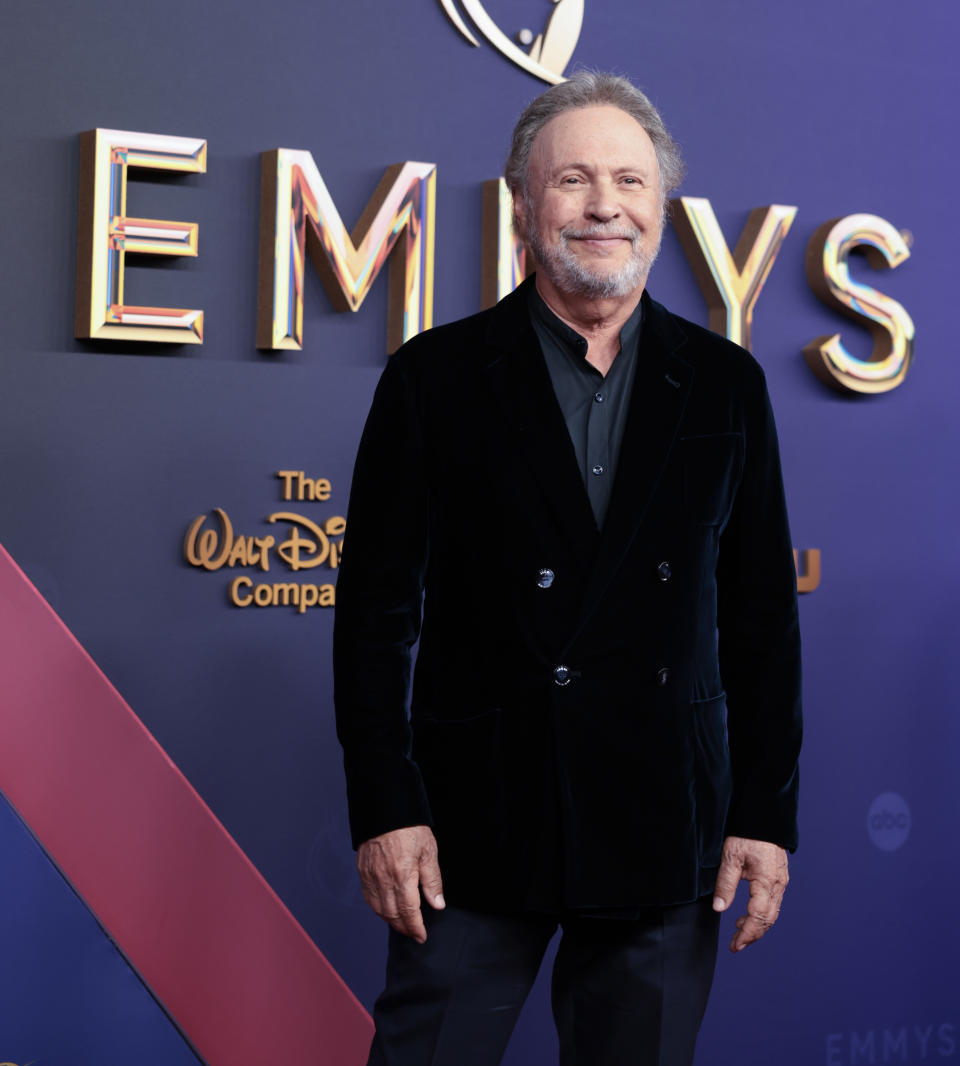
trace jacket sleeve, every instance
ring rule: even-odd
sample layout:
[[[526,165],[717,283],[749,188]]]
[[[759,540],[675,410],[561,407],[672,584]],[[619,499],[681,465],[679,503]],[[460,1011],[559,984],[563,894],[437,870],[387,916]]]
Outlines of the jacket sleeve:
[[[410,756],[411,737],[407,711],[412,651],[420,632],[423,583],[428,551],[428,497],[421,424],[409,365],[403,351],[392,357],[378,385],[360,444],[353,478],[336,597],[334,632],[334,694],[338,736],[343,747],[353,847],[372,837],[394,829],[432,822],[420,772]]]
[[[776,431],[762,371],[755,364],[745,389],[743,416],[744,445],[742,477],[728,521],[721,535],[717,575],[720,672],[727,695],[728,728],[733,788],[726,826],[727,834],[769,841],[793,851],[797,845],[798,756],[801,739],[801,668],[795,568],[786,511]]]

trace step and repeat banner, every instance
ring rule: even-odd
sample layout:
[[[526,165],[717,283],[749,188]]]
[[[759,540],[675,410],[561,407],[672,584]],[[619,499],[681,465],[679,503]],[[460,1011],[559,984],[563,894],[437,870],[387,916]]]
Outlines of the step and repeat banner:
[[[649,286],[656,300],[748,346],[765,368],[779,425],[801,596],[807,729],[802,769],[801,839],[780,924],[746,955],[721,958],[697,1062],[743,1066],[843,1066],[960,1061],[954,910],[960,742],[952,669],[958,645],[960,389],[950,278],[956,254],[955,50],[960,14],[950,4],[811,0],[793,7],[752,0],[469,0],[253,2],[7,0],[3,10],[0,272],[0,592],[0,863],[0,1063],[261,1062],[272,1049],[288,1061],[359,1066],[384,968],[386,930],[362,903],[350,844],[331,693],[331,630],[353,458],[378,375],[403,339],[491,304],[524,276],[500,176],[514,119],[533,97],[580,66],[626,73],[654,99],[689,164]],[[540,980],[507,1054],[509,1066],[547,1066],[556,1056],[546,981]],[[496,598],[512,521],[477,495],[477,520],[489,527],[489,595]]]

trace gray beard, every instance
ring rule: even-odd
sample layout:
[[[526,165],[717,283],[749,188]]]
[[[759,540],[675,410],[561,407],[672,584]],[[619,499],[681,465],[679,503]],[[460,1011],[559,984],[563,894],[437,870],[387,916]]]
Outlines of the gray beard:
[[[644,282],[658,254],[663,230],[662,223],[656,247],[649,255],[640,248],[640,234],[632,229],[599,225],[578,229],[561,230],[559,246],[547,246],[535,224],[533,211],[529,210],[527,231],[525,238],[540,268],[560,291],[592,299],[615,298],[622,297],[636,291]],[[581,262],[571,250],[568,241],[572,238],[580,239],[613,234],[631,240],[632,254],[630,260],[617,272],[595,272]]]

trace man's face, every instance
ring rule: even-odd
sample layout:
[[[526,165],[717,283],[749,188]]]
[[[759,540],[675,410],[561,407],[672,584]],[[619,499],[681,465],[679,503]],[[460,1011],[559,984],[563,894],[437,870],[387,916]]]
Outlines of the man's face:
[[[562,112],[543,127],[532,146],[526,192],[514,192],[514,206],[523,239],[529,244],[542,271],[560,292],[591,298],[618,297],[641,291],[659,248],[663,225],[663,209],[656,154],[649,136],[636,120],[617,107],[601,106]]]

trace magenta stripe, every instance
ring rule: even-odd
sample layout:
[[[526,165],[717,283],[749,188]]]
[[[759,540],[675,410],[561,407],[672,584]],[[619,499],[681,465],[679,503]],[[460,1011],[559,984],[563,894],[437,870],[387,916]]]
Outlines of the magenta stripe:
[[[5,551],[0,549],[0,786],[62,870],[210,1066],[281,1063],[291,1066],[361,1066],[373,1031],[369,1016],[309,937],[145,727]]]

